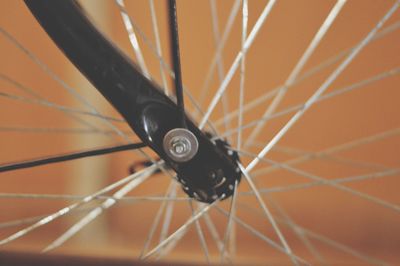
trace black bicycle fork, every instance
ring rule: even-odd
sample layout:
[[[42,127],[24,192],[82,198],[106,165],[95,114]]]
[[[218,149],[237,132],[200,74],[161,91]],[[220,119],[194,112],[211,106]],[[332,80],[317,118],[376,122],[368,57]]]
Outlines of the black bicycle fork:
[[[87,17],[85,13],[77,2],[73,0],[59,0],[55,1],[41,0],[25,0],[25,3],[47,33],[66,56],[94,86],[114,107],[124,118],[135,133],[167,163],[171,168],[175,170],[185,192],[190,196],[200,201],[210,203],[218,199],[223,199],[232,195],[235,182],[242,178],[237,163],[239,159],[236,153],[229,152],[227,143],[222,140],[211,141],[209,134],[201,131],[189,117],[185,116],[186,128],[190,133],[194,135],[198,143],[198,149],[193,157],[186,161],[173,160],[165,149],[164,139],[168,132],[175,129],[181,128],[182,122],[180,109],[170,98],[165,95],[159,87],[143,75],[129,58],[97,30]]]

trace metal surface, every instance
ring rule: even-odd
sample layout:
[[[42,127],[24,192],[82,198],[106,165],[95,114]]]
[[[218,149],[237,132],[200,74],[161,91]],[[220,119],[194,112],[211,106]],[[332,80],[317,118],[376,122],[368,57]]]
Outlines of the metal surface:
[[[163,141],[164,150],[170,158],[176,162],[186,162],[192,159],[196,154],[198,150],[198,142],[195,135],[188,130],[183,128],[177,128],[173,129],[166,134]]]

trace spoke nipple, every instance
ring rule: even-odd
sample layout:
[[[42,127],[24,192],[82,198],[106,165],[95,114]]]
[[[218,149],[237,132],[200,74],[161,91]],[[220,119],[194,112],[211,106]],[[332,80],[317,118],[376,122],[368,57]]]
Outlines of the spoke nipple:
[[[197,193],[195,192],[193,192],[193,196],[198,200],[200,200],[201,199]]]

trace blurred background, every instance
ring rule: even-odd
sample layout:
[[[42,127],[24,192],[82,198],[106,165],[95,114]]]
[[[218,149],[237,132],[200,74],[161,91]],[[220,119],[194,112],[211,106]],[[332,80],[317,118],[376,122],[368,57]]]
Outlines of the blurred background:
[[[384,261],[394,264],[400,263],[399,169],[400,165],[400,76],[400,13],[398,9],[378,32],[378,36],[371,41],[328,88],[324,95],[335,95],[313,105],[268,155],[269,159],[283,163],[298,158],[304,158],[292,167],[327,180],[363,176],[352,182],[340,183],[352,192],[321,184],[299,189],[284,189],[316,180],[261,162],[252,172],[259,189],[271,189],[264,198],[275,217],[295,254],[316,264],[324,262],[359,264]],[[124,122],[108,122],[91,115],[71,114],[59,110],[61,106],[76,110],[96,110],[110,117],[120,117],[106,101],[60,52],[41,28],[22,1],[4,1],[0,2],[0,135],[0,164],[124,143],[139,141]],[[128,175],[130,166],[145,159],[134,152],[127,151],[109,155],[3,173],[0,178],[0,235],[2,239],[32,223],[35,218],[48,214],[76,201],[80,196],[90,194]],[[260,119],[274,98],[266,96],[284,83],[337,1],[302,0],[298,1],[283,0],[277,2],[246,55],[244,104],[263,98],[267,99],[243,114],[243,125]],[[241,48],[242,20],[242,1],[181,1],[177,0],[183,82],[197,103],[205,110]],[[347,1],[277,108],[275,114],[305,102],[340,64],[350,49],[359,43],[389,10],[396,1],[351,0]],[[135,258],[140,254],[162,201],[123,200],[105,212],[53,253]],[[148,70],[154,82],[173,91],[173,83],[166,70],[160,71],[160,61],[153,51],[157,48],[151,13],[151,2],[142,0],[126,1],[126,9],[135,26],[134,30]],[[116,2],[103,0],[81,0],[82,5],[99,28],[133,60],[138,63]],[[90,209],[101,203],[100,199],[13,242],[0,246],[0,250],[40,251],[81,218]],[[237,251],[233,257],[242,263],[291,263],[286,255],[270,246],[236,223],[236,244],[228,247]],[[240,71],[236,71],[224,97],[210,118],[232,145],[236,146],[238,117],[226,121],[227,114],[238,110],[240,94]],[[246,193],[251,190],[244,180],[240,183],[236,216],[278,243],[278,239],[254,196]],[[243,129],[243,150],[252,154],[257,154],[291,117],[294,111],[269,119],[255,139],[250,139],[254,126]],[[164,259],[205,262],[204,255],[195,226],[191,226],[174,250]],[[164,196],[171,181],[170,177],[158,173],[127,195],[131,197]],[[160,38],[160,50],[168,65],[170,60],[166,1],[153,1]],[[167,234],[172,233],[190,217],[191,211],[188,201],[182,200],[171,205],[172,221]],[[222,52],[211,76],[207,74],[231,13],[236,8],[237,12]],[[249,4],[248,34],[268,2],[251,0]],[[213,262],[219,262],[218,249],[205,221],[199,219]],[[212,209],[210,215],[221,238],[227,225],[227,218]],[[198,123],[200,116],[187,96],[186,101],[189,112]],[[163,229],[159,225],[151,246],[155,246]],[[115,134],[113,127],[127,133],[128,140]],[[246,166],[253,157],[243,154],[240,161]],[[301,229],[293,232],[287,221],[295,222]],[[230,200],[219,204],[228,211]],[[186,197],[178,187],[176,197]],[[146,148],[153,159],[158,157]]]

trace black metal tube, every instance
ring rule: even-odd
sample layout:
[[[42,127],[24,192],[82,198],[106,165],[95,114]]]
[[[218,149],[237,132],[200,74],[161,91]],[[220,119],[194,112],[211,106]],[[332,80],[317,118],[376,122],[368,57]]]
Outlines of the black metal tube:
[[[94,149],[86,151],[80,152],[76,152],[60,155],[44,158],[37,159],[33,159],[26,161],[1,165],[0,166],[0,173],[3,172],[22,169],[28,168],[55,163],[73,160],[88,157],[107,154],[116,152],[136,149],[145,147],[146,145],[143,143],[131,143],[133,144],[128,144],[110,147]]]
[[[173,62],[173,67],[175,76],[175,92],[177,100],[177,104],[180,112],[180,119],[182,124],[182,128],[186,128],[186,121],[185,114],[184,99],[182,81],[181,67],[180,60],[179,36],[178,29],[176,0],[169,0],[169,7],[168,11],[169,15],[169,23],[170,35],[171,51]]]

